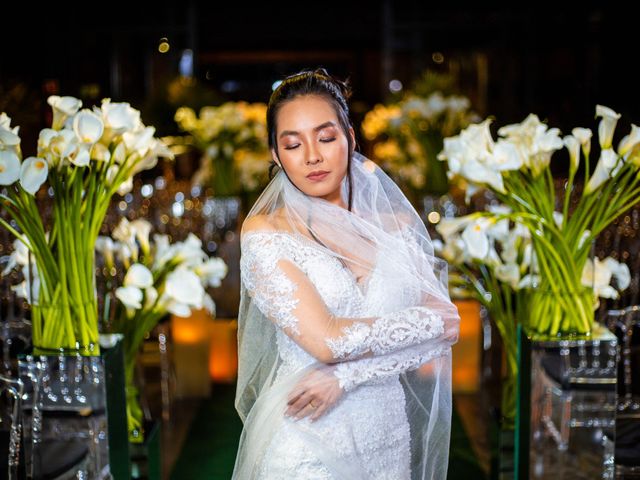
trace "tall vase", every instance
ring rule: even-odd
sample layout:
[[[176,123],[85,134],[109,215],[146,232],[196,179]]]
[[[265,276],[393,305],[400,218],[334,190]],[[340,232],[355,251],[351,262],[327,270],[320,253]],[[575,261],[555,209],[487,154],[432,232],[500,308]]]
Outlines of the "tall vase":
[[[616,337],[609,330],[595,323],[589,336],[580,338],[574,335],[562,338],[555,336],[544,337],[520,327],[518,349],[518,405],[516,423],[516,478],[584,480],[591,479],[611,479],[615,478],[614,463],[618,342]]]
[[[551,337],[572,337],[589,336],[594,326],[595,317],[593,288],[576,285],[569,289],[561,285],[555,285],[552,280],[543,279],[542,284],[530,292],[530,313],[526,327],[533,336],[537,335],[544,339]]]
[[[64,478],[89,478],[102,479],[110,478],[106,395],[104,362],[100,356],[86,354],[86,350],[62,349],[46,351],[40,347],[37,354],[25,355],[19,362],[19,375],[25,385],[25,394],[23,398],[23,417],[26,471],[29,478],[61,478],[65,475],[72,475]]]

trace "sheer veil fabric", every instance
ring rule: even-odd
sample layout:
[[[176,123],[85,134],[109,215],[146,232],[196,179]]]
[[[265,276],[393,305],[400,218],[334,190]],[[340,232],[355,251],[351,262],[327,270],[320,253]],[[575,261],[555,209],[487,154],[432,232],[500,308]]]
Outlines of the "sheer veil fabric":
[[[256,202],[245,220],[257,216],[269,227],[265,233],[277,233],[302,239],[307,245],[340,262],[352,275],[359,288],[366,296],[368,283],[374,273],[389,285],[402,285],[401,295],[395,295],[392,302],[381,301],[382,312],[358,312],[362,318],[388,314],[387,322],[394,322],[394,312],[420,307],[428,309],[429,317],[437,319],[436,333],[405,342],[412,335],[400,327],[392,332],[389,342],[397,345],[397,349],[371,348],[364,356],[369,358],[379,356],[397,365],[394,356],[410,349],[419,352],[420,361],[399,374],[405,401],[404,408],[410,429],[410,479],[446,479],[451,419],[451,345],[457,341],[459,322],[457,310],[450,299],[447,286],[447,264],[434,255],[433,246],[422,220],[396,184],[373,162],[355,151],[351,164],[353,190],[351,211],[319,198],[307,196],[293,185],[282,170],[277,173]],[[272,440],[285,421],[295,429],[306,446],[336,479],[367,479],[366,458],[346,460],[338,448],[313,429],[313,422],[293,421],[285,417],[287,395],[307,372],[314,369],[324,369],[359,361],[349,356],[321,361],[317,359],[302,368],[278,375],[282,362],[276,337],[278,329],[282,328],[269,312],[269,307],[255,298],[254,288],[243,273],[238,327],[239,367],[235,405],[244,425],[239,446],[233,478],[245,480],[259,477],[260,466],[269,454]],[[346,178],[342,188],[343,198],[349,198]],[[296,341],[294,325],[286,333]],[[362,426],[355,423],[346,427],[357,431]],[[354,391],[348,389],[337,404]],[[242,230],[243,247],[248,232]],[[324,414],[329,422],[332,409]]]

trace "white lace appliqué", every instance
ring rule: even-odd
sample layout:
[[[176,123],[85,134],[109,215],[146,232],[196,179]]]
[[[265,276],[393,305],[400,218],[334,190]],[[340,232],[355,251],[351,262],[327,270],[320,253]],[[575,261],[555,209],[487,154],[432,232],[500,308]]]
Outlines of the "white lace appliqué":
[[[241,277],[243,282],[260,311],[269,317],[280,327],[290,329],[294,334],[299,334],[298,321],[293,312],[299,301],[295,296],[296,284],[290,280],[278,266],[278,262],[284,258],[282,246],[275,242],[273,236],[265,235],[251,235],[244,244],[241,262]]]
[[[381,355],[414,345],[436,337],[444,333],[444,324],[440,316],[435,314],[425,307],[413,307],[380,317],[370,325],[363,322],[357,322],[343,330],[344,335],[337,338],[326,340],[326,344],[331,350],[335,359],[346,360],[358,358],[369,352],[377,355]]]
[[[397,375],[417,368],[433,359],[447,354],[450,350],[449,345],[424,351],[418,346],[408,348],[402,351],[380,357],[368,358],[344,362],[337,364],[333,373],[338,378],[339,384],[345,392],[349,392],[359,385],[365,384],[373,384],[384,380],[393,375]]]

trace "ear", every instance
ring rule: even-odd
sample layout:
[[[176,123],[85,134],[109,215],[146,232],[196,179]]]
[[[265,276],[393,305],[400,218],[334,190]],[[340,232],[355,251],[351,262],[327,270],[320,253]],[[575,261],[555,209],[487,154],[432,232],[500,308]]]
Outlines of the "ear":
[[[350,153],[353,154],[354,150],[355,152],[356,142],[355,133],[354,128],[350,126],[349,129],[349,134],[351,138],[352,142],[352,148]]]
[[[281,165],[276,153],[276,151],[273,147],[271,150],[272,159],[276,164],[276,165],[281,168]]]

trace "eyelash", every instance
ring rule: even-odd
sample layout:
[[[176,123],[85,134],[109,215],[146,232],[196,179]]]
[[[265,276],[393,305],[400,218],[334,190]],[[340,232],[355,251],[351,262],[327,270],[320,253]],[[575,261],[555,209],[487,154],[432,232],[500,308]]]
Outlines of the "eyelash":
[[[327,143],[329,143],[335,141],[336,138],[335,137],[331,137],[331,138],[324,139],[320,139],[320,142]],[[284,147],[285,150],[292,150],[298,147],[300,145],[298,144],[294,144],[296,145],[288,146]]]

